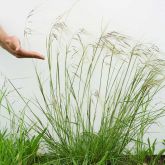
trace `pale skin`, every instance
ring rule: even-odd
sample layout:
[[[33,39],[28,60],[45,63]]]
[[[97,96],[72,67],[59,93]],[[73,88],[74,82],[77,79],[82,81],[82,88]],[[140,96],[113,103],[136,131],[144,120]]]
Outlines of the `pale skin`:
[[[45,59],[43,55],[37,52],[33,51],[29,51],[22,48],[21,45],[20,40],[15,36],[8,35],[6,31],[0,26],[0,46],[4,48],[6,50],[11,54],[17,58],[33,58],[40,59],[44,60]]]

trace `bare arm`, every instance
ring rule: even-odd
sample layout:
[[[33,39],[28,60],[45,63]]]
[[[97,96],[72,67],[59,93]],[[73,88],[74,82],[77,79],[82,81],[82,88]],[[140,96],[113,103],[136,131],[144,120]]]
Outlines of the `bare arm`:
[[[31,58],[44,59],[44,56],[37,52],[33,51],[29,51],[22,48],[21,49],[21,44],[19,40],[16,36],[11,36],[6,33],[4,29],[0,26],[0,46],[1,46],[13,55],[18,58]]]

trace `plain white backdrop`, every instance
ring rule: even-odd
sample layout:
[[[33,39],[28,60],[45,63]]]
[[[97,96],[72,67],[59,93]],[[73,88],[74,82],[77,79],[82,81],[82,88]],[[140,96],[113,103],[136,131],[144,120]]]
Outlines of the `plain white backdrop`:
[[[85,27],[94,33],[98,32],[101,25],[101,21],[109,25],[109,29],[113,31],[114,30],[123,33],[143,42],[148,42],[156,44],[162,52],[165,52],[165,0],[79,0],[78,2],[74,0],[13,0],[0,0],[0,23],[9,34],[18,36],[20,39],[23,47],[41,52],[46,56],[45,44],[46,40],[46,36],[52,23],[56,18],[67,10],[73,7],[69,15],[68,23],[75,29],[81,26]],[[4,50],[0,48],[0,72],[4,75],[11,79],[18,88],[22,88],[22,92],[28,97],[39,94],[37,92],[37,85],[34,72],[33,60],[29,59],[17,59]],[[160,121],[161,128],[154,127],[152,132],[157,132],[150,134],[151,138],[157,138],[160,143],[163,138],[165,139],[165,118]],[[36,9],[31,18],[30,26],[32,27],[32,37],[29,37],[28,43],[24,36],[24,29],[27,24],[26,20],[29,13],[32,9]],[[43,72],[44,72],[46,65],[46,61],[35,60]],[[160,99],[165,100],[165,91],[160,94]],[[157,146],[161,148],[161,145]]]

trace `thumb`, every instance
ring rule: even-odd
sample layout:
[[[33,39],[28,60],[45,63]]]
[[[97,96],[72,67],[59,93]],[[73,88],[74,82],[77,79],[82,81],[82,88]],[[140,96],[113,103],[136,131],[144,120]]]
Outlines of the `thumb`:
[[[15,48],[15,52],[16,51],[20,50],[21,46],[20,42],[17,38],[17,40],[15,40],[14,44]]]
[[[18,45],[15,47],[15,51],[19,51],[21,47],[22,46]]]

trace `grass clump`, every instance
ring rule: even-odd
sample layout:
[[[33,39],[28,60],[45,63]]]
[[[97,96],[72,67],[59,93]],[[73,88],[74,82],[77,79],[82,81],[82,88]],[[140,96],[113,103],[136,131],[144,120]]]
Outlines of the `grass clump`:
[[[7,130],[0,132],[0,164],[5,165],[10,165],[8,164],[17,165],[30,165],[34,164],[37,160],[37,153],[39,146],[40,136],[35,136],[32,138],[28,138],[28,135],[24,132],[23,131],[21,135],[16,135],[19,137],[15,137],[13,134],[7,133]]]
[[[24,119],[25,115],[23,110],[19,115],[14,112],[13,109],[12,105],[9,101],[7,97],[9,94],[8,90],[4,90],[3,88],[0,92],[0,100],[1,104],[0,105],[1,111],[3,111],[7,110],[8,114],[9,115],[2,116],[7,119],[10,126],[5,129],[1,128],[0,133],[0,164],[3,165],[31,165],[39,161],[40,155],[39,157],[38,151],[40,146],[41,140],[43,133],[40,133],[36,135],[32,136],[31,134],[32,126],[26,126],[26,122]]]
[[[37,115],[33,113],[38,123],[35,130],[40,133],[47,127],[48,128],[43,136],[48,153],[51,159],[47,164],[72,165],[121,165],[125,164],[129,165],[144,164],[146,156],[150,153],[144,148],[148,145],[144,142],[144,136],[149,128],[156,120],[164,115],[164,105],[153,104],[154,98],[163,87],[164,77],[164,61],[159,58],[159,51],[156,46],[148,44],[134,43],[125,36],[114,32],[110,33],[104,32],[95,40],[88,42],[87,35],[83,29],[72,36],[71,39],[67,41],[62,37],[69,33],[63,31],[64,24],[66,31],[67,26],[63,23],[58,23],[53,26],[47,41],[48,65],[49,81],[45,86],[40,75],[36,70],[38,81],[44,104],[42,104],[37,98],[34,104],[40,109],[48,123],[43,122]]]

